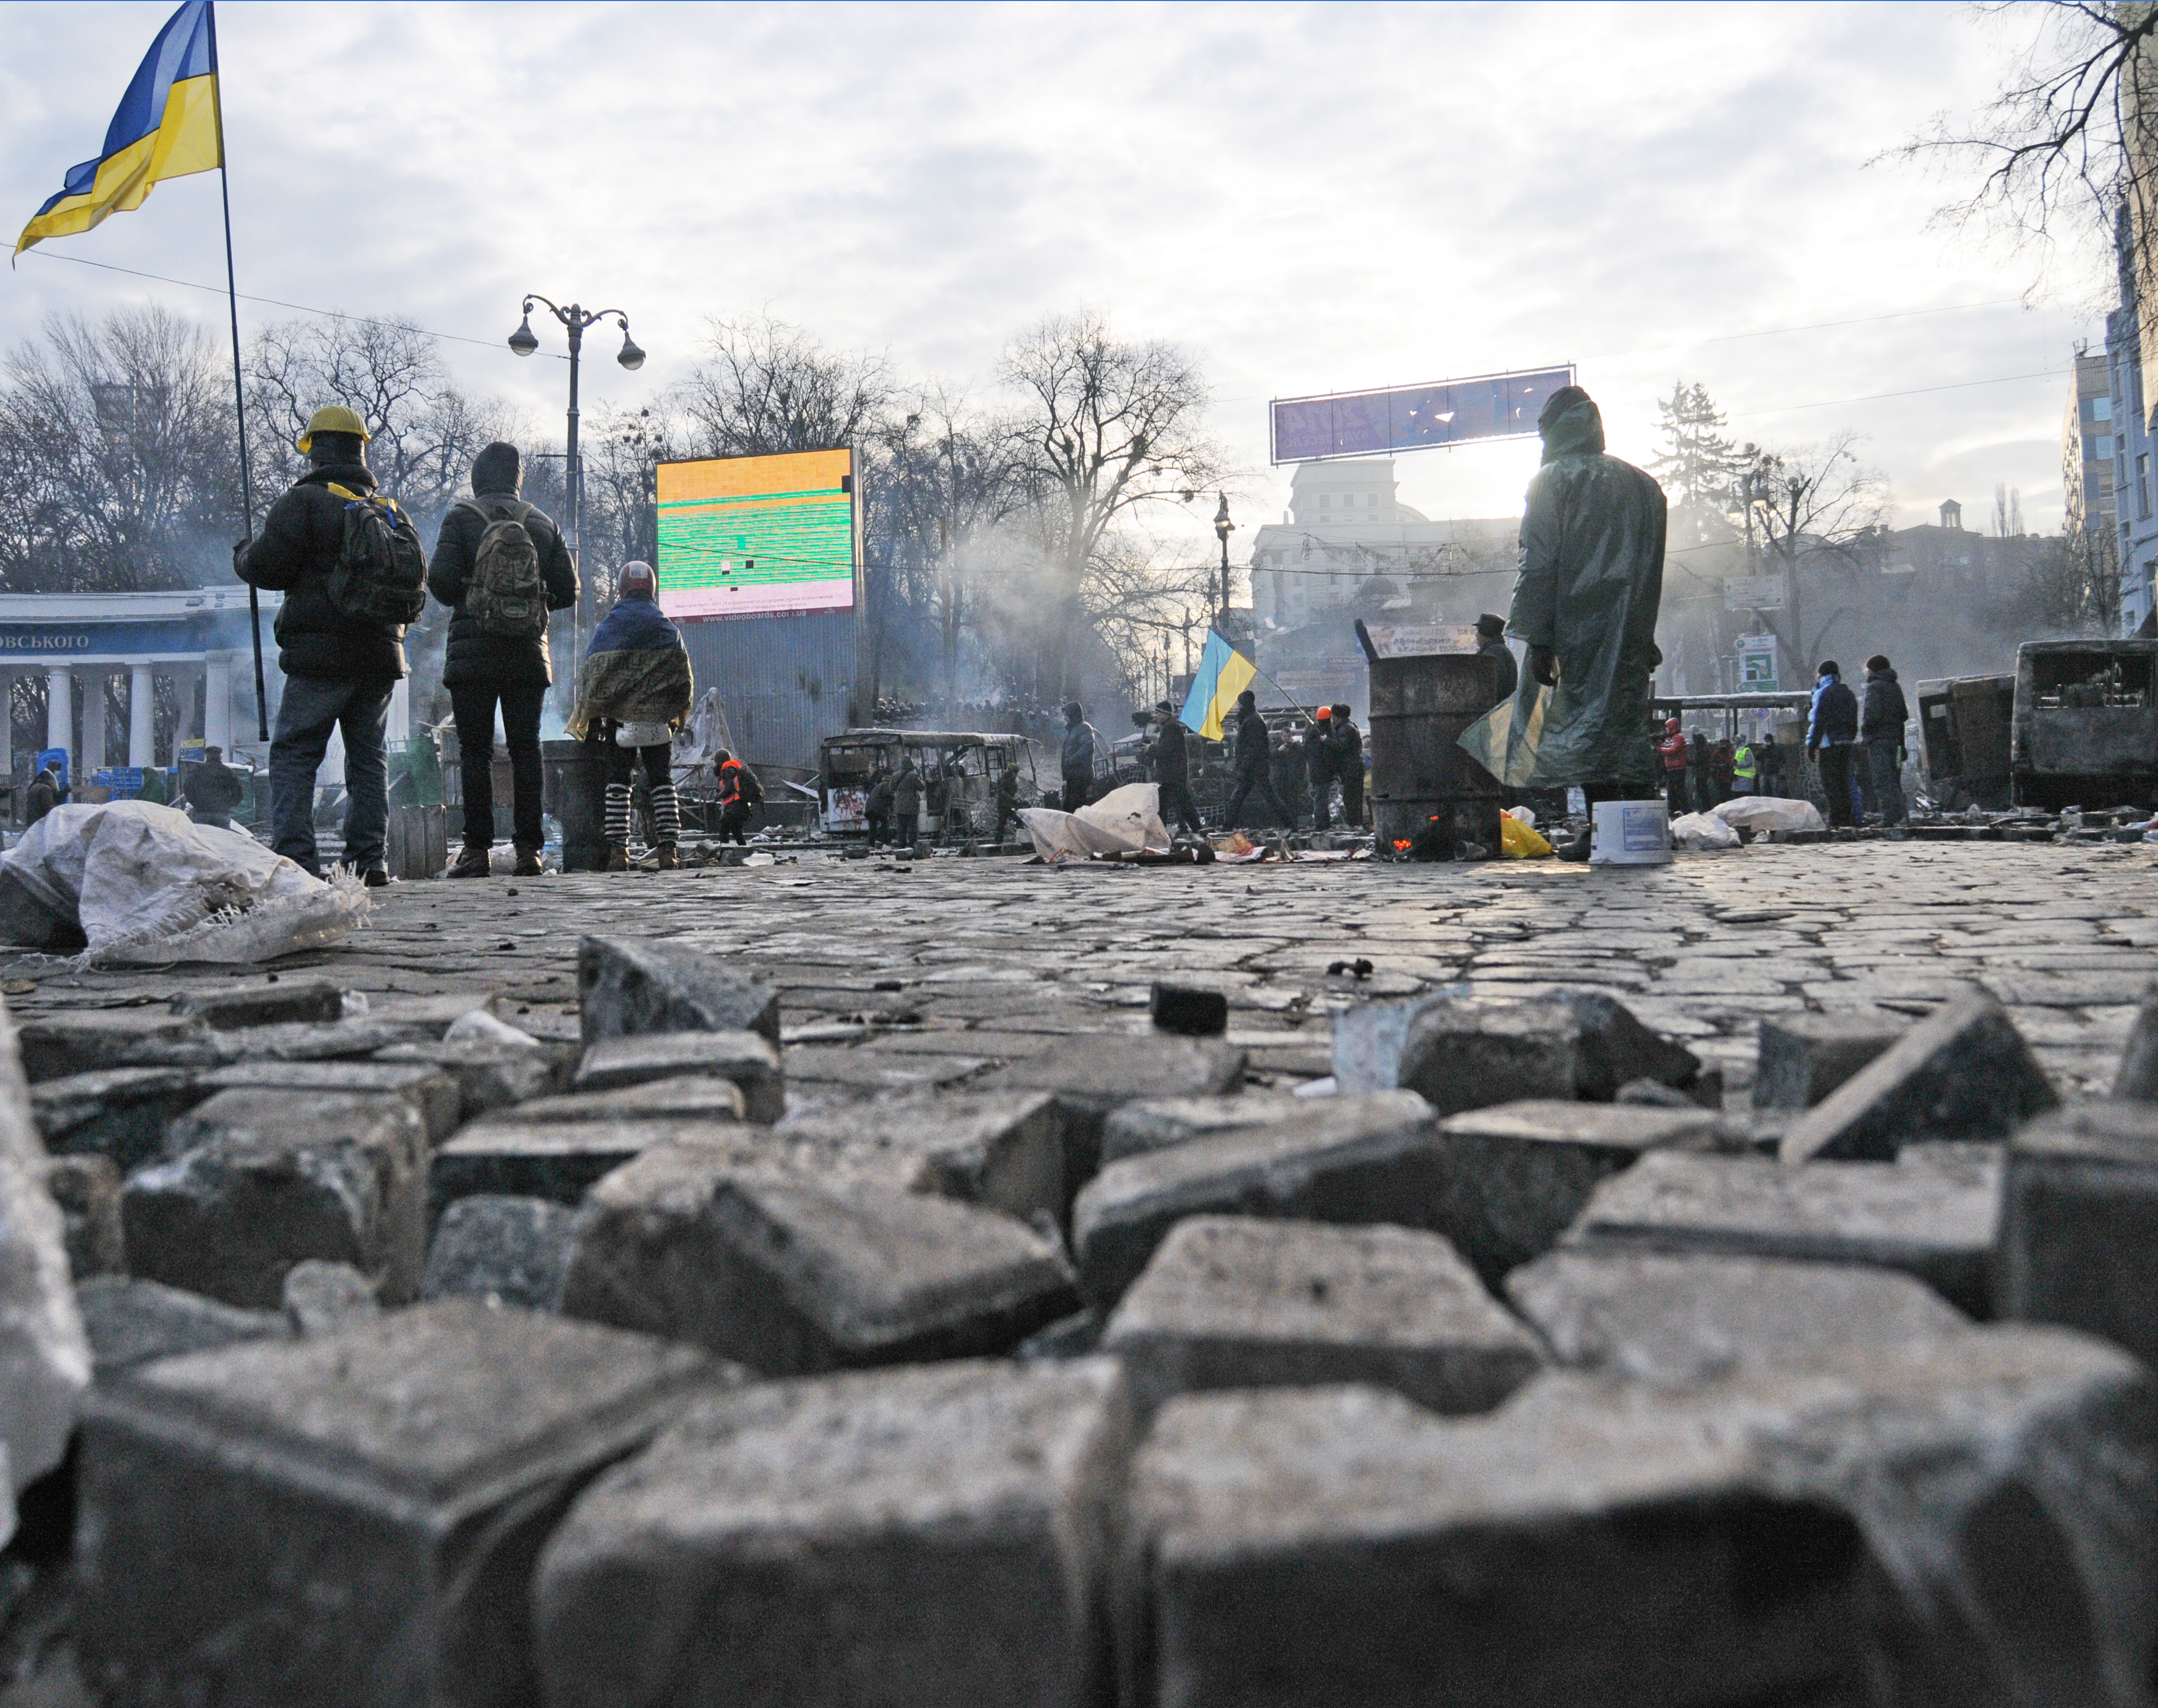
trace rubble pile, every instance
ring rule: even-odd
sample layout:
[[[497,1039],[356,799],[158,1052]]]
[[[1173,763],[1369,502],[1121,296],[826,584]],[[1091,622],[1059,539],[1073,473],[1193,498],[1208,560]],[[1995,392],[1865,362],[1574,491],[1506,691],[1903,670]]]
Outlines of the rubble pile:
[[[1042,1035],[1001,1061],[782,1042],[780,990],[694,947],[586,936],[577,948],[577,1036],[524,1029],[473,993],[367,1014],[330,983],[287,982],[227,998],[38,1014],[0,1055],[0,1529],[70,1599],[60,1680],[84,1703],[1103,1705],[2053,1703],[2148,1708],[2158,1618],[2158,1005],[2144,1011],[2112,1097],[2062,1102],[2010,1013],[1975,986],[1923,1013],[1781,1008],[1762,1019],[1750,1100],[1605,989],[1448,988],[1339,1011],[1329,1080],[1266,1085],[1207,992],[1161,988],[1149,1032]]]

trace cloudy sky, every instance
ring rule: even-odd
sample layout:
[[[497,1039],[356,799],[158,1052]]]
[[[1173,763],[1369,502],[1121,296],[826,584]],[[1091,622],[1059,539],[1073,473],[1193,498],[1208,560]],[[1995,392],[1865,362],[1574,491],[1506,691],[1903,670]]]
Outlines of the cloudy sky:
[[[1928,229],[1953,184],[1875,158],[1944,112],[1981,106],[2024,25],[1944,5],[732,5],[226,4],[219,24],[240,290],[264,298],[411,320],[473,342],[445,345],[462,379],[559,432],[562,364],[517,359],[502,347],[524,291],[627,308],[652,360],[633,377],[603,360],[586,369],[597,399],[642,403],[694,363],[707,317],[768,311],[838,345],[885,351],[901,372],[989,387],[999,345],[1045,312],[1097,307],[1125,333],[1185,346],[1215,384],[1214,427],[1247,472],[1231,500],[1252,520],[1281,511],[1288,472],[1266,466],[1267,398],[1573,361],[1603,405],[1617,453],[1653,455],[1654,397],[1678,377],[1707,384],[1741,436],[1784,445],[1856,428],[1909,523],[1957,497],[1975,521],[2005,481],[2037,529],[2060,524],[2059,433],[2071,347],[2103,323],[2071,291],[2023,306],[2036,263]],[[170,5],[7,3],[0,78],[0,210],[22,221],[100,142],[121,90]],[[25,256],[4,284],[13,338],[50,315],[152,297],[222,325],[223,304],[208,294],[70,263],[65,255],[203,282],[222,280],[214,177],[162,185],[142,210]],[[1517,514],[1532,443],[1405,457],[1402,495],[1435,516]],[[290,311],[243,302],[242,328]]]

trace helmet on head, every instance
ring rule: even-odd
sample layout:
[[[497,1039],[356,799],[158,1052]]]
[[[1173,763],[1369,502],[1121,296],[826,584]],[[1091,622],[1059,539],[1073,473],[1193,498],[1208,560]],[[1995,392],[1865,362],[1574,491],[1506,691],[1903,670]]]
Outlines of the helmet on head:
[[[1680,720],[1675,717],[1666,719],[1665,726],[1667,731],[1675,733],[1680,730]]]
[[[620,593],[626,596],[653,596],[656,593],[656,574],[651,565],[642,560],[633,560],[622,565],[617,576],[617,584]]]
[[[1330,720],[1331,715],[1330,706],[1320,706],[1315,710],[1314,716],[1316,720]]]
[[[309,419],[306,430],[296,441],[296,448],[303,455],[309,454],[316,433],[339,433],[356,436],[363,444],[372,441],[359,415],[345,405],[331,405],[318,409]]]

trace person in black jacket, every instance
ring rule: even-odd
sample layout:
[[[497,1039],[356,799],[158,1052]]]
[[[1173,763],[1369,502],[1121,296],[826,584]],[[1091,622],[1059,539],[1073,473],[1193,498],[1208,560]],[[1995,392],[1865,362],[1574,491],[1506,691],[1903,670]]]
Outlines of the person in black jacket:
[[[35,824],[65,801],[68,792],[59,779],[60,760],[51,759],[34,777],[27,790],[26,823]]]
[[[1165,825],[1180,826],[1197,833],[1203,832],[1204,824],[1189,790],[1189,753],[1187,731],[1169,701],[1163,699],[1155,707],[1157,735],[1153,751],[1154,775],[1158,787],[1159,811]]]
[[[1856,823],[1852,795],[1851,761],[1859,732],[1859,706],[1856,694],[1841,681],[1840,666],[1833,661],[1823,661],[1819,668],[1805,747],[1818,763],[1831,828],[1851,828]]]
[[[1089,802],[1095,773],[1096,751],[1093,728],[1084,720],[1083,708],[1076,701],[1066,704],[1062,710],[1066,726],[1061,753],[1061,771],[1062,787],[1062,809],[1067,813],[1075,813]]]
[[[1477,618],[1478,653],[1499,660],[1497,704],[1513,698],[1518,685],[1518,663],[1505,638],[1505,619],[1488,612]]]
[[[459,741],[465,820],[463,850],[450,870],[452,877],[487,876],[494,827],[492,764],[498,704],[511,762],[515,875],[536,875],[542,870],[542,766],[539,731],[545,697],[552,679],[549,642],[544,623],[535,633],[498,632],[466,607],[477,555],[488,528],[499,520],[520,523],[535,550],[548,611],[573,606],[578,593],[575,568],[559,528],[544,512],[520,500],[521,468],[514,446],[495,441],[478,454],[472,468],[472,498],[460,499],[444,517],[429,569],[428,591],[453,611],[447,633],[442,681],[451,697]]]
[[[314,875],[320,875],[313,819],[316,776],[333,729],[343,732],[348,805],[343,829],[347,860],[371,887],[386,884],[386,717],[395,683],[405,676],[404,628],[343,612],[331,600],[328,581],[342,550],[347,495],[370,493],[377,484],[364,458],[369,436],[355,412],[335,405],[317,410],[297,444],[311,468],[271,506],[260,536],[235,549],[235,570],[250,586],[287,595],[274,624],[284,683],[270,756],[273,849]]]
[[[183,795],[195,823],[222,828],[230,828],[230,814],[246,798],[247,787],[240,777],[224,762],[221,746],[206,746],[201,762],[182,769]]]
[[[1278,823],[1293,828],[1296,820],[1274,788],[1270,775],[1272,752],[1270,732],[1256,708],[1256,694],[1247,689],[1238,697],[1236,715],[1233,728],[1236,771],[1239,780],[1223,819],[1224,829],[1235,829],[1244,802],[1255,788],[1262,793],[1264,802],[1271,807]]]
[[[1883,826],[1893,829],[1905,823],[1907,811],[1901,787],[1901,769],[1908,707],[1896,673],[1887,656],[1877,654],[1867,659],[1866,684],[1860,731]]]
[[[1365,777],[1360,733],[1352,720],[1350,707],[1345,703],[1335,703],[1330,708],[1324,739],[1329,776],[1340,783],[1345,826],[1354,831],[1364,824],[1363,793]],[[1325,829],[1331,811],[1324,811],[1314,828]]]

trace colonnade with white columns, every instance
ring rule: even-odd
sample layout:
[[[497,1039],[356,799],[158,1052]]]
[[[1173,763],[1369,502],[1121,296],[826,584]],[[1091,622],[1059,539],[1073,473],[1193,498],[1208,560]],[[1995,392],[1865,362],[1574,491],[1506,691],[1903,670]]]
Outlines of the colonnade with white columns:
[[[10,696],[19,675],[42,675],[47,686],[44,747],[69,752],[71,769],[81,777],[112,765],[147,769],[158,762],[155,738],[157,684],[160,677],[173,680],[181,707],[181,720],[164,763],[173,763],[178,748],[195,740],[232,752],[235,735],[234,697],[239,660],[230,652],[210,652],[198,659],[154,660],[118,665],[52,663],[38,668],[0,667],[0,694]],[[125,676],[126,733],[124,753],[107,751],[107,684],[114,676]],[[12,717],[0,712],[0,778],[11,774],[13,757]],[[200,714],[196,711],[196,686],[202,687]]]

